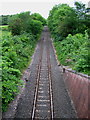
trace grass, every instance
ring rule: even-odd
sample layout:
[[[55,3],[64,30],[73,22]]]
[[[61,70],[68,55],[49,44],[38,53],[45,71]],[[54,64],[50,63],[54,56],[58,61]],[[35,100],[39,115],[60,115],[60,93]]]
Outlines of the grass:
[[[7,25],[1,25],[0,28],[7,28],[9,26]]]
[[[0,31],[8,31],[8,25],[3,25],[1,26],[0,27]]]
[[[11,33],[8,29],[8,25],[4,25],[0,26],[0,38],[2,38],[2,36],[10,36],[11,34]]]

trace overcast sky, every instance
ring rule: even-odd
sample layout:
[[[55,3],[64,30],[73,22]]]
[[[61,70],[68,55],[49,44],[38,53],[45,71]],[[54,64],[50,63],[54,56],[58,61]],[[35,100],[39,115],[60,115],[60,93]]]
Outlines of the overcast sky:
[[[39,13],[44,17],[47,18],[49,13],[49,12],[55,4],[64,3],[66,3],[70,5],[70,6],[74,6],[74,2],[76,1],[80,1],[85,4],[89,4],[88,3],[90,0],[2,0],[0,3],[0,7],[1,7],[0,11],[0,15],[7,15],[14,14],[26,11],[31,11],[31,13],[36,13],[34,12]]]

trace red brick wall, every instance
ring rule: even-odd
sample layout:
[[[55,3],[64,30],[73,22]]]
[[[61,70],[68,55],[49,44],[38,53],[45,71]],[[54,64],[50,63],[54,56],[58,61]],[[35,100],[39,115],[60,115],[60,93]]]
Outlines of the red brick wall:
[[[90,88],[90,80],[87,79],[89,78],[84,77],[74,73],[67,70],[65,70],[64,77],[65,83],[68,89],[70,95],[73,101],[75,108],[77,112],[78,117],[81,118],[86,118],[90,117],[90,101],[88,101],[88,96],[90,99],[90,96],[87,95],[89,95],[88,92]]]

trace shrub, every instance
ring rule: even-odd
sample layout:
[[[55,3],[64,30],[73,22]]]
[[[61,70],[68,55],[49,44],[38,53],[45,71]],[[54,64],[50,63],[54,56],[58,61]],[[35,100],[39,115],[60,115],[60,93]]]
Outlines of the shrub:
[[[39,14],[37,13],[30,15],[30,12],[22,12],[24,13],[17,14],[11,17],[10,21],[9,19],[10,23],[9,21],[9,27],[12,33],[12,35],[19,35],[25,32],[31,33],[36,36],[37,36],[41,33],[42,29],[45,24],[46,20]]]
[[[34,49],[36,45],[38,39],[42,30],[43,26],[41,21],[39,21],[39,19],[34,19],[30,16],[30,12],[23,12],[25,13],[15,14],[17,15],[12,15],[9,20],[9,30],[10,30],[12,34],[12,36],[8,30],[8,35],[3,29],[3,35],[2,37],[0,36],[2,39],[2,73],[2,107],[3,111],[6,111],[7,107],[11,100],[13,100],[15,96],[16,96],[19,91],[19,86],[21,86],[23,84],[21,80],[20,81],[21,74],[25,68],[29,63],[31,59],[31,57],[34,51]],[[37,16],[35,17],[37,18]],[[1,96],[1,92],[0,94]]]
[[[68,65],[70,66],[75,70],[79,72],[84,72],[82,73],[90,74],[89,71],[90,67],[89,63],[90,59],[89,53],[90,53],[88,50],[90,46],[89,45],[89,39],[87,33],[85,35],[81,34],[77,34],[72,36],[70,33],[67,38],[60,42],[61,41],[54,41],[54,44],[57,52],[58,58],[61,64]]]
[[[21,80],[20,81],[21,74],[23,70],[27,65],[28,63],[31,59],[31,57],[34,51],[35,46],[37,41],[33,36],[33,35],[25,33],[24,34],[16,36],[6,36],[6,35],[2,37],[2,107],[3,111],[5,111],[7,107],[11,100],[13,100],[16,95],[19,91],[18,85],[19,86],[23,84]]]
[[[17,19],[11,20],[13,21],[9,23],[9,28],[11,31],[13,36],[14,35],[20,35],[22,31],[22,22],[20,18],[15,18]]]

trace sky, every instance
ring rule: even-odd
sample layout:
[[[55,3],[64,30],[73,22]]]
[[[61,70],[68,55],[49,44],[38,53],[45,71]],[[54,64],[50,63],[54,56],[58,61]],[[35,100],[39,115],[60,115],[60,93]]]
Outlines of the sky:
[[[70,5],[72,7],[74,6],[74,2],[77,1],[79,1],[87,5],[90,0],[1,0],[0,5],[0,9],[1,7],[0,11],[0,15],[8,15],[15,14],[26,11],[31,11],[31,13],[40,13],[43,17],[47,18],[49,14],[49,12],[53,7],[54,5],[59,4],[66,3]]]

